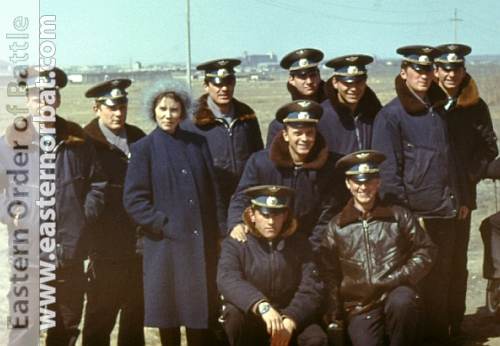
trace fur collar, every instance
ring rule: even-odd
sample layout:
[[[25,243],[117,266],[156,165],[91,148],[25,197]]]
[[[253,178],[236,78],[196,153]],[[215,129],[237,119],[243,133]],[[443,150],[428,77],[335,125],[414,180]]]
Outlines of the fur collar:
[[[66,120],[56,115],[56,130],[57,140],[66,144],[76,146],[82,145],[85,139],[85,135],[82,128],[77,124]],[[8,145],[12,147],[15,145],[14,141],[19,145],[28,145],[37,140],[38,134],[33,126],[31,117],[27,117],[28,127],[26,131],[20,132],[15,129],[13,124],[6,129],[6,134],[5,138]]]
[[[479,101],[479,95],[478,91],[477,86],[473,78],[467,73],[461,83],[460,88],[459,95],[457,101],[457,107],[464,107],[462,108],[470,107],[476,105]]]
[[[420,101],[412,92],[406,84],[405,80],[402,79],[400,75],[396,75],[395,82],[396,92],[404,110],[410,114],[414,114],[422,112],[426,110],[427,106]],[[443,106],[447,101],[447,97],[443,90],[435,83],[433,81],[427,93],[429,99],[432,107],[436,107]]]
[[[370,87],[366,86],[365,92],[359,102],[356,110],[360,113],[362,117],[367,117],[374,118],[375,116],[382,107],[381,103],[376,95]],[[338,114],[350,114],[350,109],[344,104],[339,101],[338,96],[338,91],[333,86],[333,77],[330,77],[325,84],[325,93],[328,100],[331,105]]]
[[[361,219],[359,212],[355,209],[354,204],[354,200],[355,199],[351,198],[348,203],[343,209],[339,215],[339,227],[341,228],[351,223],[359,222]],[[394,217],[394,213],[390,205],[383,201],[377,196],[374,209],[369,213],[367,220],[369,221],[373,219],[385,219]]]
[[[208,94],[204,94],[197,100],[194,111],[192,117],[192,122],[197,126],[201,126],[213,123],[215,123],[216,120],[214,115],[208,106],[207,101]],[[234,98],[232,100],[234,106],[234,110],[235,116],[241,121],[243,121],[251,119],[256,118],[255,112],[247,105]]]
[[[275,240],[284,239],[292,235],[295,231],[297,226],[295,218],[293,214],[289,209],[287,218],[283,224],[283,229]],[[261,233],[255,228],[255,224],[251,221],[250,212],[252,206],[248,206],[244,211],[242,217],[245,224],[249,227],[250,233],[254,235],[257,239],[264,239]]]
[[[98,122],[98,117],[95,117],[91,122],[84,127],[84,130],[87,135],[93,139],[96,148],[105,148],[109,149],[110,147],[109,143],[100,129]],[[127,136],[127,142],[130,144],[135,142],[145,136],[144,132],[138,128],[129,124],[125,124],[125,128]]]
[[[325,90],[324,92],[325,86],[325,82],[321,79],[319,86],[317,93],[316,93],[313,101],[314,101],[320,104],[321,103],[326,99]],[[287,82],[286,87],[292,98],[292,101],[303,99],[305,99],[305,96],[300,93],[296,87]]]
[[[316,139],[314,145],[305,161],[303,162],[302,167],[304,169],[318,170],[322,168],[328,159],[328,148],[324,138],[318,130],[316,133]],[[284,139],[280,130],[272,142],[269,152],[269,157],[278,167],[289,168],[294,168],[294,163],[289,152],[288,143]]]

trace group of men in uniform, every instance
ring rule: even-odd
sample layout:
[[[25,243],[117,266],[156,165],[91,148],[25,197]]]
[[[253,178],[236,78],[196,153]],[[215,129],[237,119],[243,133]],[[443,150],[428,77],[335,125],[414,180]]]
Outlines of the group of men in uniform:
[[[181,127],[205,136],[212,155],[218,184],[226,206],[228,238],[223,244],[222,256],[256,256],[259,241],[271,245],[271,251],[283,252],[283,266],[287,266],[287,243],[297,246],[296,238],[309,239],[312,262],[304,284],[319,292],[317,266],[325,283],[324,300],[318,304],[316,293],[310,296],[318,307],[313,313],[285,312],[292,301],[275,300],[285,290],[304,290],[300,285],[282,287],[271,280],[272,289],[255,295],[256,301],[240,301],[243,297],[226,290],[244,285],[253,293],[260,284],[255,266],[236,268],[222,258],[217,279],[230,310],[239,309],[239,314],[226,312],[224,323],[232,344],[246,344],[241,329],[233,318],[267,326],[268,337],[276,342],[318,345],[326,343],[324,336],[296,337],[308,327],[306,320],[321,323],[344,319],[354,345],[376,344],[388,336],[396,344],[407,344],[417,337],[416,321],[421,321],[424,341],[446,344],[460,341],[465,304],[470,213],[475,207],[475,186],[498,151],[489,112],[463,62],[471,47],[455,44],[436,46],[405,46],[396,51],[404,57],[395,84],[397,97],[383,107],[375,94],[367,85],[367,67],[374,58],[358,54],[338,57],[324,63],[334,74],[324,83],[318,70],[324,53],[312,48],[297,49],[284,57],[280,63],[290,74],[286,85],[293,101],[282,106],[269,126],[265,151],[257,118],[251,107],[233,98],[236,83],[235,68],[241,61],[233,59],[212,60],[196,67],[205,72],[203,87],[206,93],[198,99],[192,115]],[[55,147],[41,148],[29,141],[32,153],[55,153],[57,193],[57,249],[52,260],[56,266],[56,307],[58,324],[48,331],[46,345],[75,345],[83,309],[84,283],[88,279],[83,345],[107,344],[117,316],[120,311],[119,345],[144,345],[141,234],[123,208],[123,186],[132,144],[146,135],[141,129],[126,123],[129,79],[117,79],[95,84],[84,95],[94,99],[93,111],[96,117],[83,128],[58,116],[54,122],[39,122],[48,127],[55,125]],[[55,109],[61,102],[59,90],[68,83],[63,71],[55,67],[52,72],[32,69],[18,77],[19,84],[26,86],[30,115],[27,119],[32,136],[39,137],[38,122],[32,120],[49,101],[39,97],[36,78],[54,79]],[[8,128],[5,143],[13,145],[17,127]],[[233,280],[228,275],[253,277],[250,281]],[[88,256],[90,261],[85,275],[82,263]],[[8,181],[2,189],[9,195]],[[312,316],[325,315],[322,322]]]

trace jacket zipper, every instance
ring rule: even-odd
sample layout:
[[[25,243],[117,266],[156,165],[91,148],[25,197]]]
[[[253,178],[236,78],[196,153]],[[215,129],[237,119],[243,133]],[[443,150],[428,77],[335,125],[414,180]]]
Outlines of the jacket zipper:
[[[274,301],[275,291],[275,282],[274,280],[275,276],[274,259],[275,261],[273,247],[272,242],[269,244],[270,248],[270,274],[271,292],[271,296]]]
[[[355,131],[357,139],[358,145],[358,150],[363,150],[362,143],[361,141],[359,128],[358,123],[359,115],[358,115],[354,117],[354,121]]]
[[[363,226],[363,231],[366,245],[367,257],[368,272],[370,285],[372,285],[372,280],[371,276],[372,272],[371,261],[372,260],[368,233],[368,224],[367,220],[363,220],[362,222]]]
[[[230,150],[232,167],[233,173],[237,173],[236,161],[235,156],[233,138],[233,129],[234,125],[238,120],[239,119],[234,119],[229,125],[228,130],[229,134]]]

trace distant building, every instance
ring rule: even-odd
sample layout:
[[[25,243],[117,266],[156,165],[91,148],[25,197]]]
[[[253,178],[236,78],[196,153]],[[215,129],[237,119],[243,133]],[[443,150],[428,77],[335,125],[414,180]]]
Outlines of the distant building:
[[[242,61],[241,66],[242,68],[249,67],[254,67],[270,64],[274,64],[278,62],[277,57],[274,53],[270,52],[267,53],[263,55],[250,55],[245,51],[240,59]]]
[[[142,66],[141,62],[137,61],[136,62],[132,64],[132,69],[133,71],[137,71],[141,70]]]

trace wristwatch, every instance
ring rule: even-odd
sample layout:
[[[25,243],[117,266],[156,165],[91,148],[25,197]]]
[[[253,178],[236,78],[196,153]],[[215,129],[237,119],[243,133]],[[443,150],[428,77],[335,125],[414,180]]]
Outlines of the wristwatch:
[[[270,310],[271,306],[268,302],[262,302],[264,303],[260,303],[258,307],[258,311],[260,315],[264,315],[266,313]]]

